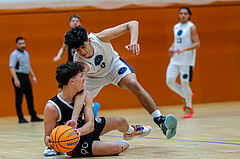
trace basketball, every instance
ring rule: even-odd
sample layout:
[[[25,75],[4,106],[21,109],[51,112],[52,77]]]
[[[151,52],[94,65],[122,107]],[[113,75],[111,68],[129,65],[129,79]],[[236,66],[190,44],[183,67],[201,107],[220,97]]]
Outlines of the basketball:
[[[62,125],[60,126],[56,126],[58,127],[54,128],[50,135],[50,141],[52,144],[52,148],[57,152],[62,152],[64,153],[72,151],[76,146],[78,142],[78,136],[77,134],[72,127],[66,125]]]

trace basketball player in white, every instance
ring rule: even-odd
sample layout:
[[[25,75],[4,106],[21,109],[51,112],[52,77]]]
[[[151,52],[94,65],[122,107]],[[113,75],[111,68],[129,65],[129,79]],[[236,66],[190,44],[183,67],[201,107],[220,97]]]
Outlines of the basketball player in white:
[[[177,124],[177,120],[174,116],[170,114],[165,117],[162,115],[156,104],[152,98],[145,90],[140,84],[137,80],[136,75],[132,68],[125,62],[113,48],[110,42],[112,39],[116,38],[129,31],[131,36],[130,40],[130,44],[125,47],[132,53],[138,55],[140,52],[140,47],[138,43],[138,32],[139,28],[137,21],[130,21],[119,25],[115,27],[106,29],[98,33],[91,33],[88,35],[86,29],[79,26],[71,29],[65,36],[65,44],[67,44],[69,48],[73,48],[75,51],[74,61],[79,62],[85,67],[85,77],[87,75],[86,88],[91,94],[94,99],[100,91],[104,86],[112,83],[113,84],[121,88],[126,89],[130,91],[135,94],[139,101],[142,105],[148,112],[153,118],[155,123],[160,127],[164,134],[169,139],[175,136],[176,132]],[[76,119],[75,115],[79,112],[77,105],[73,111],[73,118],[71,119]],[[115,94],[110,92],[110,95]],[[71,125],[74,127],[77,125]]]
[[[196,49],[200,47],[200,43],[196,28],[195,26],[190,20],[192,14],[190,9],[187,7],[182,7],[181,9],[180,7],[179,20],[180,22],[174,26],[174,41],[173,43],[169,49],[169,54],[172,55],[170,62],[167,69],[166,78],[166,82],[169,88],[179,95],[183,98],[185,104],[183,109],[185,112],[183,118],[192,118],[193,111],[192,104],[192,91],[189,85],[189,81],[192,81],[192,70],[195,64],[195,57]],[[177,83],[176,84],[176,79],[180,73],[181,85]]]

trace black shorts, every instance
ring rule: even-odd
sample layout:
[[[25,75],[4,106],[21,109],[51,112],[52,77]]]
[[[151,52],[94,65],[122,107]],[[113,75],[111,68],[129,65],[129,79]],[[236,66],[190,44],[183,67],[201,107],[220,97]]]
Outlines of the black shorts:
[[[80,141],[79,142],[73,151],[72,151],[68,153],[67,154],[72,157],[89,157],[93,156],[92,149],[93,140],[94,141],[100,141],[100,139],[99,137],[102,131],[105,126],[106,122],[106,119],[103,117],[99,117],[101,118],[95,118],[94,131],[86,135],[80,137]]]

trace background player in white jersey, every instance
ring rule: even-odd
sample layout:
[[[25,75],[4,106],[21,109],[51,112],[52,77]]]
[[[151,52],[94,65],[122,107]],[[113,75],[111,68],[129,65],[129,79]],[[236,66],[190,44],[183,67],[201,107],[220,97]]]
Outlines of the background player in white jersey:
[[[193,97],[192,91],[189,85],[189,81],[192,81],[192,70],[195,64],[195,56],[196,51],[195,49],[200,47],[200,43],[196,28],[195,26],[190,20],[192,14],[190,9],[187,7],[184,7],[180,8],[179,20],[180,22],[174,26],[174,41],[170,48],[169,49],[169,54],[172,55],[170,62],[167,69],[166,78],[166,82],[169,88],[171,89],[182,97],[184,101],[184,106],[183,110],[185,111],[184,118],[192,118],[193,111],[192,104],[192,95]],[[180,73],[181,85],[177,83],[176,84],[176,79]]]
[[[130,31],[131,37],[130,44],[126,46],[127,50],[130,50],[132,54],[138,55],[140,52],[140,47],[138,43],[138,21],[131,21],[112,28],[106,29],[100,32],[95,34],[91,33],[87,36],[87,31],[82,27],[76,27],[67,32],[65,36],[65,42],[69,48],[73,48],[77,53],[75,53],[74,60],[80,62],[84,65],[87,76],[87,89],[91,94],[94,99],[101,89],[106,85],[111,83],[124,89],[127,89],[136,95],[138,99],[142,105],[149,113],[153,117],[156,124],[161,128],[168,139],[173,137],[176,134],[177,120],[173,115],[168,115],[164,118],[162,115],[151,96],[146,92],[142,86],[138,83],[135,72],[130,67],[118,54],[113,48],[110,41],[128,31]]]

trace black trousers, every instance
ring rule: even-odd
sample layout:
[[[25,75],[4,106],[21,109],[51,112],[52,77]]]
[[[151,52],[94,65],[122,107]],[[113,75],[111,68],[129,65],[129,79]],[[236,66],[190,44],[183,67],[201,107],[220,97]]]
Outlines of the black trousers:
[[[34,118],[36,117],[36,113],[34,109],[33,98],[32,88],[28,74],[18,73],[17,72],[17,76],[20,82],[20,88],[16,87],[14,84],[14,79],[12,78],[13,85],[15,89],[15,96],[16,100],[15,102],[16,106],[17,114],[20,120],[21,119],[23,118],[22,108],[22,104],[23,94],[25,94],[25,97],[27,102],[29,114],[30,114],[32,118]]]

